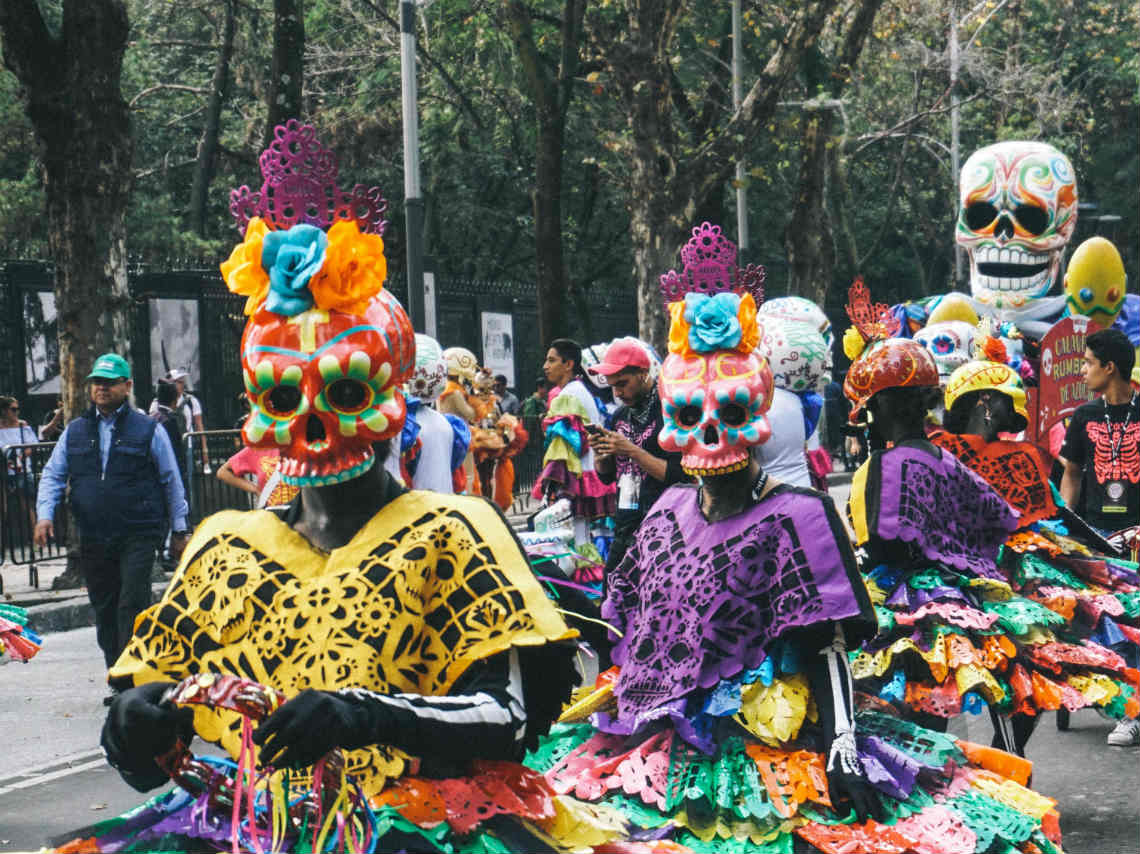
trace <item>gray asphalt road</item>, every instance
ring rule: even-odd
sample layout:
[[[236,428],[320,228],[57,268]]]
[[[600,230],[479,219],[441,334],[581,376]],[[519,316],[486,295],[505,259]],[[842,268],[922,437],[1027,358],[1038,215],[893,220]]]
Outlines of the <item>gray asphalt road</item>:
[[[49,635],[42,653],[28,665],[10,664],[0,670],[0,852],[36,851],[51,837],[121,813],[145,798],[130,789],[103,762],[97,747],[103,716],[102,660],[91,628]],[[1107,748],[1104,740],[1112,725],[1089,710],[1073,714],[1070,731],[1060,734],[1050,713],[1042,721],[1028,748],[1034,764],[1034,788],[1060,802],[1066,851],[1072,854],[1138,854],[1140,843],[1140,748]],[[988,719],[964,717],[954,722],[951,729],[960,737],[988,745],[992,732]]]

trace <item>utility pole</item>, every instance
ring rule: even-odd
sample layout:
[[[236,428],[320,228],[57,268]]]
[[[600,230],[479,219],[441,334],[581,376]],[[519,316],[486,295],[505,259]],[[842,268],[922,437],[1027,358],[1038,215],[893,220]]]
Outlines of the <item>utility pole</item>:
[[[423,249],[424,201],[422,197],[420,177],[415,41],[415,0],[400,0],[401,51],[401,83],[404,151],[404,174],[407,262],[407,309],[415,331],[425,332],[425,308],[423,270]]]
[[[955,191],[960,178],[960,112],[958,88],[958,78],[960,61],[958,35],[958,0],[950,0],[949,56],[950,106],[951,132],[951,167]],[[955,240],[954,245],[955,267],[954,288],[956,289],[963,283],[963,252]]]
[[[749,247],[748,214],[745,181],[745,165],[741,151],[736,164],[737,242],[742,264],[747,258],[747,251]],[[732,89],[734,112],[739,113],[742,101],[741,62],[742,58],[741,41],[741,0],[732,0],[732,30],[733,34],[732,57]]]

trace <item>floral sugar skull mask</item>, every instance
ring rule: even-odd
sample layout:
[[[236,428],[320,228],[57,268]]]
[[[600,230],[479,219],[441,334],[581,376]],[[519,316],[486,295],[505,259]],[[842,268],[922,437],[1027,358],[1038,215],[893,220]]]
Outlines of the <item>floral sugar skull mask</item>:
[[[400,432],[407,410],[400,386],[411,373],[415,349],[412,325],[399,302],[385,289],[370,301],[363,316],[313,308],[291,317],[264,311],[252,317],[243,336],[242,357],[244,380],[252,411],[243,431],[246,443],[253,447],[278,449],[282,455],[281,476],[286,483],[298,486],[324,486],[349,480],[366,472],[374,462],[372,443],[389,439]]]
[[[1074,172],[1068,157],[1050,145],[1038,142],[1008,141],[982,148],[971,155],[962,168],[959,189],[959,210],[955,240],[970,254],[971,290],[975,298],[998,309],[1024,307],[1029,301],[1045,296],[1058,276],[1062,254],[1076,227],[1078,198]]]
[[[971,359],[977,334],[976,327],[965,321],[949,320],[929,324],[915,333],[914,340],[929,350],[938,369],[940,380],[944,383],[954,371]]]
[[[724,474],[747,466],[750,447],[767,441],[772,433],[764,413],[770,408],[773,391],[772,374],[765,359],[755,354],[721,350],[710,354],[669,355],[663,364],[660,382],[665,422],[659,438],[662,449],[682,453],[681,467],[690,474],[700,476]]]

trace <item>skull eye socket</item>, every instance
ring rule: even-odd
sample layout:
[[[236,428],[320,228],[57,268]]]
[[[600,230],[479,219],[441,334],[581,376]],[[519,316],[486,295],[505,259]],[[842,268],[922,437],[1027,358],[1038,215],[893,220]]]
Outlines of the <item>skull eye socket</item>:
[[[273,416],[288,416],[293,414],[300,405],[302,398],[299,388],[295,386],[284,385],[273,387],[263,398],[265,407]]]
[[[699,424],[703,416],[703,410],[699,407],[693,405],[689,405],[682,408],[677,415],[677,422],[684,427],[691,428]]]
[[[351,379],[341,379],[332,383],[326,390],[326,398],[333,407],[339,411],[347,413],[354,413],[363,410],[367,405],[370,399],[370,391],[364,383]]]
[[[1048,227],[1048,213],[1042,208],[1035,205],[1019,205],[1014,212],[1014,216],[1018,224],[1026,231],[1035,236],[1040,236]]]
[[[983,230],[997,219],[998,211],[994,205],[986,202],[977,202],[968,206],[965,211],[965,221],[970,230],[975,231]]]
[[[728,403],[720,407],[718,411],[718,417],[723,424],[729,427],[741,427],[747,420],[747,413],[744,407],[738,404],[732,403]]]

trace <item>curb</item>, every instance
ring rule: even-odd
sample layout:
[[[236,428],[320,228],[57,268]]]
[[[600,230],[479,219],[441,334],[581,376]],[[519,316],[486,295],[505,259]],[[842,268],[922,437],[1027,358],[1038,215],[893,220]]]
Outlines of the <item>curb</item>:
[[[70,630],[95,625],[93,608],[84,594],[61,601],[30,606],[27,610],[29,625],[32,630],[41,635]],[[167,581],[152,584],[152,601],[157,601],[167,586]]]

